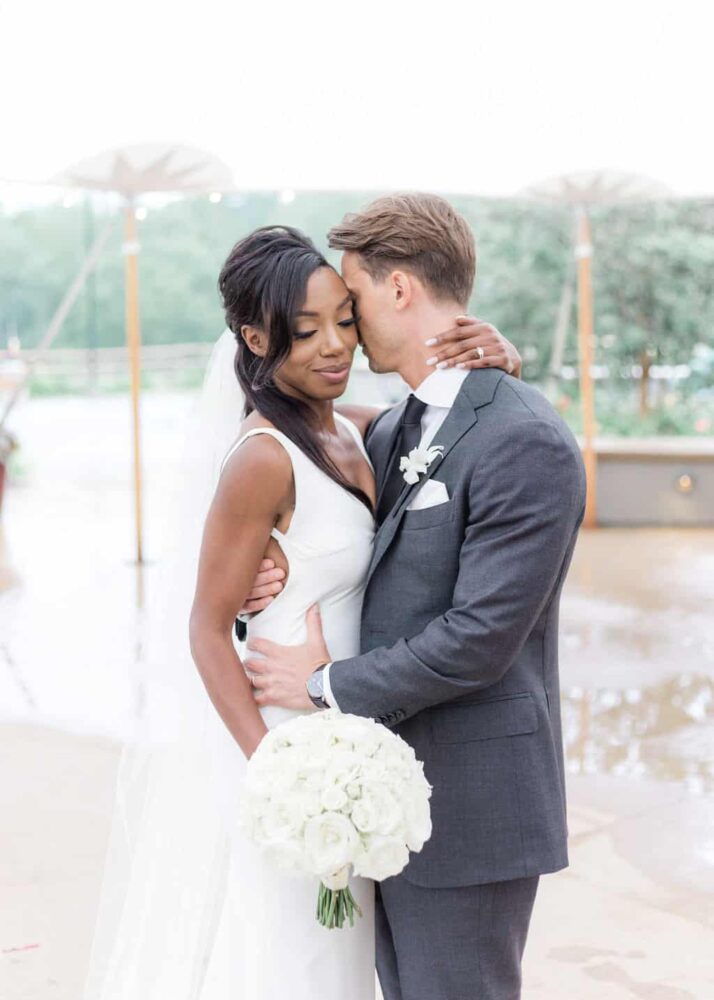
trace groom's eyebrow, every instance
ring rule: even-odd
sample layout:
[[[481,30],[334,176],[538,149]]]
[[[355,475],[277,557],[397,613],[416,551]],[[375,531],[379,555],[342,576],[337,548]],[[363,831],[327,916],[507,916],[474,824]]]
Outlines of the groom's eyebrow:
[[[349,293],[342,301],[338,306],[336,311],[340,311],[343,307],[349,303],[354,301],[354,297]],[[298,316],[311,317],[316,317],[320,315],[318,312],[303,310],[299,310],[296,315]]]

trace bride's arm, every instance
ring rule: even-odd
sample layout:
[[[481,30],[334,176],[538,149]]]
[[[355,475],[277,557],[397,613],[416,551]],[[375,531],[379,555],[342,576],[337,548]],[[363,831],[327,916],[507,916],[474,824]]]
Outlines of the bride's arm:
[[[245,442],[229,459],[222,474],[204,527],[195,593],[190,618],[189,631],[192,656],[212,701],[227,727],[247,757],[251,756],[266,732],[266,726],[255,703],[250,683],[233,643],[231,631],[236,617],[247,596],[262,560],[273,528],[280,516],[292,506],[292,471],[288,455],[274,439],[262,435]]]

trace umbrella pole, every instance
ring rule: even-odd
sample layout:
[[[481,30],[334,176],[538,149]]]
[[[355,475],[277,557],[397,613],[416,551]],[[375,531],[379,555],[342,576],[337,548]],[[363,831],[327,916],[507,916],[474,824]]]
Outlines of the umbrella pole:
[[[587,480],[587,494],[585,515],[583,523],[585,527],[592,528],[597,526],[597,458],[594,445],[595,427],[594,387],[592,375],[593,355],[593,305],[591,268],[592,256],[592,246],[590,220],[585,208],[578,211],[575,254],[577,263],[578,303],[578,326],[580,369],[580,390],[583,419],[583,437],[584,441],[583,456]]]
[[[134,203],[129,199],[125,212],[125,239],[122,249],[125,261],[126,338],[130,371],[133,435],[134,492],[136,543],[136,561],[140,566],[143,562],[142,535],[143,531],[142,514],[141,432],[140,427],[140,348],[141,340],[139,310],[138,275],[138,254],[139,248]]]

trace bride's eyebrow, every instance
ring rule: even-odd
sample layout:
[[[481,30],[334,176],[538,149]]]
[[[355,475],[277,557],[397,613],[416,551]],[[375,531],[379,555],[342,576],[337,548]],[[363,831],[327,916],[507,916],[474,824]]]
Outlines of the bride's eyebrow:
[[[305,310],[301,310],[296,313],[296,317],[317,317],[321,314],[318,312]],[[348,294],[337,307],[335,311],[340,311],[346,304],[354,302],[354,297],[350,294]]]

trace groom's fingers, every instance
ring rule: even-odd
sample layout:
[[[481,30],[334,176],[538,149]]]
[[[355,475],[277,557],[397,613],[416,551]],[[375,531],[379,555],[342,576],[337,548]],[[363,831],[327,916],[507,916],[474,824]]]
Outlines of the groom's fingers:
[[[281,592],[283,588],[283,584],[278,581],[263,584],[259,586],[254,586],[249,595],[249,601],[258,600],[268,596],[276,595]]]
[[[266,597],[258,600],[247,600],[241,609],[239,614],[254,614],[264,609],[270,605],[274,599],[273,597]]]
[[[256,638],[248,640],[247,644],[247,648],[261,653],[268,657],[278,654],[283,647],[267,639]]]
[[[249,673],[257,675],[263,673],[266,669],[267,663],[266,659],[260,659],[244,658],[243,663],[244,669]]]
[[[316,653],[329,657],[322,627],[322,622],[319,604],[315,604],[308,610],[306,623],[307,629],[307,644],[315,649]]]

